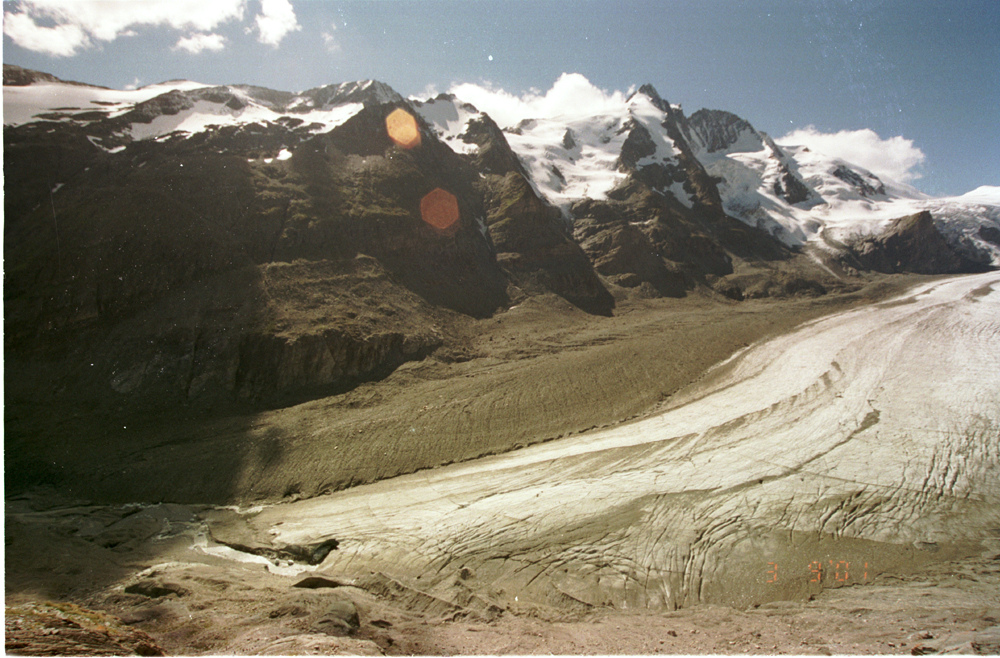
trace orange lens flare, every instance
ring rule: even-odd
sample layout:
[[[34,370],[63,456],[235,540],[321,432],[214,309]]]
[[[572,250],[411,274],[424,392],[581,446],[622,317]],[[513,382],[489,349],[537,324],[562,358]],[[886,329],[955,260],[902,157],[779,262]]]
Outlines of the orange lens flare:
[[[401,108],[397,108],[386,117],[386,127],[388,135],[392,141],[400,147],[408,150],[419,146],[421,142],[421,138],[418,125],[414,117],[409,113]]]
[[[459,221],[459,211],[457,199],[454,195],[440,188],[436,188],[422,198],[420,205],[421,215],[424,221],[431,226],[439,230],[449,229]]]

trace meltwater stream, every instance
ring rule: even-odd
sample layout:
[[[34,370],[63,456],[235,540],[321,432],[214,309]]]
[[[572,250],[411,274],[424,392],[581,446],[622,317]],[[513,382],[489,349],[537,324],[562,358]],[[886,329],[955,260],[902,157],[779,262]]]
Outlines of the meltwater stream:
[[[929,282],[894,300],[829,316],[741,352],[647,419],[506,454],[401,477],[318,498],[268,507],[246,519],[260,540],[278,547],[312,545],[334,538],[340,543],[320,567],[323,572],[348,576],[373,573],[462,606],[473,600],[508,605],[595,606],[672,608],[703,602],[744,605],[808,594],[822,587],[872,582],[881,572],[902,570],[1000,540],[1000,272]]]

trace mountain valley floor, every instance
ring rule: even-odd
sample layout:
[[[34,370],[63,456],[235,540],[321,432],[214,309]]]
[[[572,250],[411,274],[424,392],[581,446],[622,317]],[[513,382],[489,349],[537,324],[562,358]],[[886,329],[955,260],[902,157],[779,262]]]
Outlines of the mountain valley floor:
[[[145,654],[320,654],[324,653],[449,654],[932,653],[953,650],[969,653],[1000,652],[1000,540],[974,551],[947,553],[873,576],[868,583],[821,589],[751,606],[697,605],[664,612],[589,605],[493,604],[459,581],[475,581],[477,573],[460,571],[448,598],[380,573],[348,577],[322,566],[326,554],[285,555],[233,531],[227,517],[264,505],[301,500],[403,474],[469,460],[651,417],[737,351],[829,314],[884,301],[917,284],[938,281],[942,277],[876,277],[854,291],[809,298],[731,302],[695,294],[686,299],[622,300],[613,318],[587,316],[554,297],[530,299],[495,318],[457,323],[448,347],[422,361],[406,364],[382,381],[363,384],[347,393],[243,417],[200,423],[180,415],[138,427],[127,449],[101,449],[98,434],[68,434],[65,446],[38,447],[39,457],[74,455],[74,471],[107,474],[102,483],[70,481],[13,492],[5,502],[5,582],[7,653],[38,654],[54,648],[78,655],[88,646]],[[138,640],[127,634],[137,629],[149,635]],[[204,487],[215,477],[225,486]]]

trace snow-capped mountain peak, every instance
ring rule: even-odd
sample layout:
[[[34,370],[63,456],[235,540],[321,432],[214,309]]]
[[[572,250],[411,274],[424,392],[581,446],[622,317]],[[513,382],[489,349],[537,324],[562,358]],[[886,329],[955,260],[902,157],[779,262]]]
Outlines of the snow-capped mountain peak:
[[[175,80],[146,86],[131,90],[117,90],[62,81],[52,76],[5,65],[4,124],[12,126],[39,121],[72,122],[87,126],[95,145],[108,149],[116,149],[131,140],[159,139],[174,135],[191,136],[213,128],[294,121],[309,126],[311,132],[325,132],[341,124],[366,106],[406,101],[386,83],[370,80],[327,85],[296,93],[272,90],[252,85],[227,85],[213,86],[185,80]]]
[[[676,166],[679,149],[663,126],[672,110],[651,85],[645,85],[636,92],[618,102],[605,102],[594,108],[576,106],[521,120],[515,125],[504,130],[504,136],[510,147],[517,155],[532,184],[541,196],[562,210],[565,217],[569,218],[571,204],[582,199],[606,199],[608,193],[625,181],[629,173],[651,166]],[[459,153],[474,154],[478,148],[468,137],[470,123],[481,120],[484,114],[452,93],[414,104],[417,111],[435,130],[440,138]],[[660,192],[674,195],[690,207],[691,201],[677,177]]]
[[[688,119],[685,134],[706,170],[717,181],[724,208],[728,214],[766,231],[793,247],[814,244],[825,249],[884,231],[894,219],[931,209],[937,226],[945,236],[971,253],[987,254],[995,264],[1000,263],[1000,247],[979,235],[979,227],[996,221],[996,212],[987,207],[996,197],[989,191],[968,198],[933,199],[910,186],[878,175],[865,168],[800,144],[779,144],[735,114],[716,110],[699,110]],[[987,206],[970,213],[967,204],[974,199],[985,201]]]
[[[495,122],[460,93],[440,95],[427,101],[406,100],[385,83],[369,80],[332,84],[298,92],[277,91],[249,85],[212,86],[179,79],[131,90],[119,90],[62,81],[50,75],[4,65],[4,125],[14,127],[43,121],[79,126],[93,145],[113,154],[135,141],[184,139],[213,130],[275,130],[263,152],[288,157],[300,140],[342,125],[365,108],[391,104],[408,104],[453,151],[474,160],[481,172],[524,174],[535,191],[573,222],[573,205],[582,200],[606,201],[613,192],[635,180],[662,197],[671,198],[691,210],[712,208],[763,230],[792,248],[813,245],[826,249],[883,231],[893,219],[930,210],[940,231],[962,249],[1000,265],[1000,189],[989,185],[959,197],[934,199],[905,184],[784,136],[780,144],[733,112],[702,109],[687,118],[679,105],[671,105],[648,83],[628,94],[601,92],[579,75],[563,75],[557,83],[559,93],[529,95],[519,100],[505,97],[509,126],[502,131]]]

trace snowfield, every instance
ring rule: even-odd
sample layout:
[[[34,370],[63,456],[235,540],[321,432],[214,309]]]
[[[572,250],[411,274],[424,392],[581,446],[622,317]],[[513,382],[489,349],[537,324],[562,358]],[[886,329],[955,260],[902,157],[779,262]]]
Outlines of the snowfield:
[[[137,104],[174,90],[191,90],[205,88],[209,85],[188,81],[171,81],[147,86],[132,90],[116,90],[86,85],[77,85],[65,83],[39,82],[26,86],[3,86],[3,122],[5,126],[19,125],[41,119],[43,114],[64,113],[67,121],[80,112],[106,111],[108,117],[114,117],[129,111]]]
[[[289,116],[317,125],[311,132],[326,132],[342,124],[363,108],[361,102],[347,102],[317,107],[312,100],[303,96],[294,98],[284,108],[260,99],[239,86],[218,87],[239,100],[243,106],[236,108],[224,103],[197,99],[191,108],[172,114],[161,114],[148,123],[134,122],[124,131],[134,140],[158,139],[176,133],[195,134],[221,126],[264,124]],[[15,126],[39,120],[78,121],[91,122],[98,118],[113,118],[125,114],[137,105],[172,91],[190,91],[214,88],[209,85],[188,81],[172,81],[124,91],[75,84],[42,82],[26,86],[5,86],[3,94],[4,106],[4,126]],[[362,91],[376,84],[368,80],[367,83],[349,83],[329,87],[335,92]],[[380,87],[375,89],[376,97],[387,102],[395,99]]]

